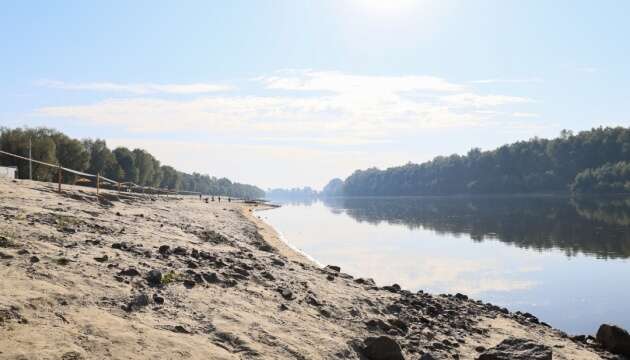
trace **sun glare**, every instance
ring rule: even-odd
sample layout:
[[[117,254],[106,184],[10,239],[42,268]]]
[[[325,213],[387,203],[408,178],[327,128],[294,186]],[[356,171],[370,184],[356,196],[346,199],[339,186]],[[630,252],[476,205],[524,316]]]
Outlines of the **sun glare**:
[[[422,1],[418,0],[355,0],[356,5],[363,9],[372,13],[384,15],[394,15],[403,13],[413,8],[418,5]]]

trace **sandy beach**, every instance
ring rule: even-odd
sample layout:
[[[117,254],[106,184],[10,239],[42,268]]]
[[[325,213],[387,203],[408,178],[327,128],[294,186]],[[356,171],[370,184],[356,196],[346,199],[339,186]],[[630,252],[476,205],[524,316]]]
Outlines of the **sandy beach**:
[[[369,279],[356,279],[334,266],[321,267],[290,248],[255,212],[259,206],[237,202],[203,202],[197,197],[152,197],[103,191],[99,200],[93,189],[65,186],[61,195],[51,183],[0,180],[0,359],[415,359],[501,359],[493,354],[524,349],[538,358],[571,359],[613,358],[589,338],[572,338],[528,314],[512,313],[496,306],[471,299],[462,294],[442,295],[409,292],[393,284],[378,287]]]

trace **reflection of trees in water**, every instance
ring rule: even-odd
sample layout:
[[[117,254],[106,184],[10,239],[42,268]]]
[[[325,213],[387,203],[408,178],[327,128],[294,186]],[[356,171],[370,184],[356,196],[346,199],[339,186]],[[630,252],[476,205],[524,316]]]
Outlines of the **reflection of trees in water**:
[[[540,250],[554,248],[563,249],[569,257],[581,252],[603,258],[630,258],[630,199],[608,199],[598,198],[571,199],[564,197],[546,196],[498,197],[425,197],[403,198],[334,198],[324,199],[324,203],[334,211],[342,210],[355,220],[375,224],[386,222],[390,224],[402,224],[411,229],[420,228],[432,230],[443,234],[466,235],[477,241],[495,239],[520,247]]]

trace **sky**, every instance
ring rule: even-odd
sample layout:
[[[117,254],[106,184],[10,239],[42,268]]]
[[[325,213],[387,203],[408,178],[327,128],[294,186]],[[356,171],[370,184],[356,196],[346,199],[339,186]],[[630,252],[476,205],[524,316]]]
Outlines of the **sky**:
[[[506,143],[538,137],[556,137],[563,128],[578,131],[600,126],[630,126],[627,104],[630,100],[630,21],[630,1],[401,0],[117,1],[0,1],[0,126],[52,127],[78,138],[104,138],[110,147],[145,148],[163,162],[183,171],[205,173],[267,188],[305,186],[321,188],[333,177],[345,178],[357,169],[380,168],[425,161],[438,155],[463,154],[475,147],[489,150]]]

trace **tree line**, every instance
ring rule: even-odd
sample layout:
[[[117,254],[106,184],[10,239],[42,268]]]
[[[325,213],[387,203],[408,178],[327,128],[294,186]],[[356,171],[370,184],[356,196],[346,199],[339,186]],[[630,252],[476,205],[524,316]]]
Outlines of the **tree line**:
[[[158,187],[178,191],[193,191],[208,195],[220,195],[247,198],[262,198],[265,192],[256,186],[233,182],[226,178],[218,178],[197,173],[189,174],[177,170],[170,166],[161,164],[159,160],[147,151],[142,149],[129,149],[125,147],[118,147],[111,150],[103,139],[74,139],[56,130],[47,128],[0,128],[0,149],[28,158],[30,141],[33,159],[92,174],[98,174],[120,182],[132,182],[141,186]],[[56,181],[56,170],[33,162],[32,176],[34,180],[45,181]],[[29,169],[26,161],[0,155],[0,166],[18,166],[18,178],[29,178]],[[73,183],[79,178],[76,174],[64,173],[63,180],[67,183]]]
[[[482,151],[476,147],[464,155],[439,156],[430,161],[419,164],[409,163],[405,165],[382,170],[375,168],[356,171],[344,181],[335,178],[324,188],[323,195],[370,196],[480,194],[540,193],[560,192],[591,193],[613,193],[630,192],[630,129],[621,127],[600,127],[575,134],[564,129],[556,139],[544,139],[536,138],[507,145],[488,151]]]

